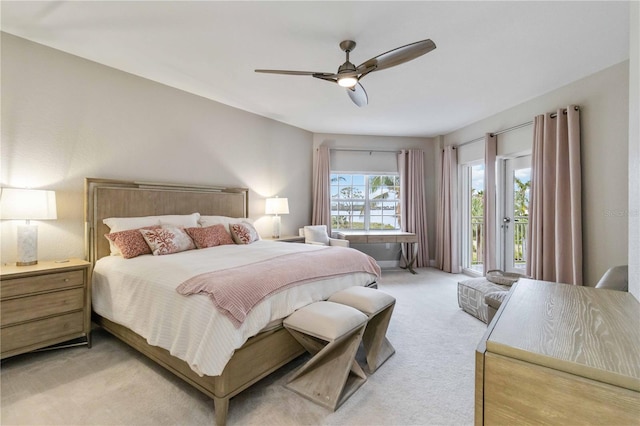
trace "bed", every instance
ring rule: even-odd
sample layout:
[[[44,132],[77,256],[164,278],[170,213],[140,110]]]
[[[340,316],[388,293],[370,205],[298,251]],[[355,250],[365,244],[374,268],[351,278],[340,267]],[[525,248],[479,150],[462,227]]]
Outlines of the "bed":
[[[324,247],[261,240],[245,245],[227,245],[183,252],[162,256],[145,255],[129,259],[111,255],[113,249],[104,235],[111,231],[103,220],[109,218],[136,218],[148,216],[199,214],[203,217],[248,218],[248,189],[239,188],[127,182],[115,180],[86,178],[85,183],[86,256],[94,264],[92,276],[93,322],[175,374],[213,399],[216,424],[225,425],[230,398],[304,353],[304,348],[282,327],[281,320],[294,310],[314,301],[326,298],[333,292],[352,285],[369,286],[375,284],[376,274],[369,269],[306,281],[269,294],[244,311],[240,319],[229,317],[229,311],[213,305],[214,297],[210,294],[180,295],[175,291],[177,286],[208,274],[222,274],[231,270],[258,271],[267,264],[281,264],[288,258],[297,259],[301,256],[320,256]],[[260,286],[269,280],[260,279]]]

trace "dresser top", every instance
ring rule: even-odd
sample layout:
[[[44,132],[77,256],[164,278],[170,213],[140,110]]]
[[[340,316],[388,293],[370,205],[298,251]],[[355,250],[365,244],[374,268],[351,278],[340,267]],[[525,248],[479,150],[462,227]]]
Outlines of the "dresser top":
[[[525,279],[520,279],[514,286],[498,320],[486,341],[487,351],[611,384],[640,392],[640,304],[630,293]]]
[[[57,270],[62,270],[70,268],[76,268],[80,266],[87,266],[91,264],[84,260],[72,258],[64,261],[39,261],[36,265],[22,266],[17,266],[14,264],[6,264],[0,265],[0,276],[5,277],[26,274],[34,274],[44,272],[54,272]]]

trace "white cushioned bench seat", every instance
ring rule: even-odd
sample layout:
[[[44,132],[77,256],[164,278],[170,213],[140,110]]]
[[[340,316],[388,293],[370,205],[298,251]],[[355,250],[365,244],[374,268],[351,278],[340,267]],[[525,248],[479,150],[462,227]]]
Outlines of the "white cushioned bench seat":
[[[395,303],[395,298],[392,296],[379,290],[360,286],[353,286],[341,291],[336,292],[329,297],[329,301],[353,307],[368,315],[374,315],[391,305]]]
[[[329,301],[349,306],[359,310],[368,316],[368,322],[362,339],[367,361],[368,370],[371,373],[375,372],[385,361],[395,353],[395,350],[387,338],[386,334],[396,300],[393,296],[376,289],[369,288],[358,286],[354,286],[341,291],[337,292],[330,296]]]
[[[358,310],[350,309],[344,309],[345,306],[337,303],[323,302],[316,302],[296,311],[284,320],[283,323],[288,329],[299,331],[326,341],[333,341],[360,326],[367,321],[367,317]]]
[[[291,375],[287,384],[287,388],[316,403],[334,411],[366,381],[366,376],[355,360],[356,353],[361,342],[368,317],[357,309],[344,305],[327,301],[319,301],[306,306],[296,311],[283,321],[283,325],[292,335],[313,357]]]

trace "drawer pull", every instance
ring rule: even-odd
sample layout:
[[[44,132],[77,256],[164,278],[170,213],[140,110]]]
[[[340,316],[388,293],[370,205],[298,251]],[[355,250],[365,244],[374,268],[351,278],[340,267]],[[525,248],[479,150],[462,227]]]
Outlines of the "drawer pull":
[[[69,282],[69,278],[65,278],[64,281],[65,282]]]

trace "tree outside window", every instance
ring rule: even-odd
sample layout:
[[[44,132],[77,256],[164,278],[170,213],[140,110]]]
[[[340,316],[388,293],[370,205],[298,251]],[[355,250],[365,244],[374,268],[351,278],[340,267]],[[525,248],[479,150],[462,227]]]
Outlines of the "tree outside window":
[[[339,174],[331,174],[331,209],[332,229],[379,230],[400,230],[400,184],[398,175]]]

